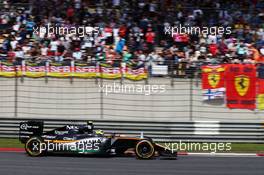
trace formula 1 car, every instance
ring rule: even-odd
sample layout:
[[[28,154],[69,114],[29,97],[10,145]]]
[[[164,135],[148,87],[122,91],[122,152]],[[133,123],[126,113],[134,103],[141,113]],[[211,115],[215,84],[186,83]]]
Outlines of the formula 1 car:
[[[131,152],[139,159],[151,159],[155,157],[166,158],[170,158],[175,159],[177,156],[177,152],[172,151],[168,148],[156,143],[154,143],[152,139],[141,135],[141,137],[133,137],[123,136],[115,134],[106,134],[101,130],[95,130],[92,122],[87,122],[87,124],[81,125],[67,125],[47,132],[43,132],[44,125],[44,121],[29,121],[20,123],[19,138],[20,142],[25,143],[25,150],[28,155],[34,157],[52,154],[89,155],[98,156],[122,156],[126,155],[127,151]]]

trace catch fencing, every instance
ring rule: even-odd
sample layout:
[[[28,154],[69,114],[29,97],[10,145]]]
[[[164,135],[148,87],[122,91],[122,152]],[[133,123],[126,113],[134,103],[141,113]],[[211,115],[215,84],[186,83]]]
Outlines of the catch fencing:
[[[161,77],[154,77],[139,81],[133,81],[121,79],[112,80],[95,78],[91,79],[65,78],[32,78],[22,77],[8,78],[0,77],[0,117],[5,118],[21,118],[81,120],[116,120],[121,121],[125,120],[132,121],[159,121],[163,122],[184,121],[220,121],[227,122],[231,121],[240,122],[262,122],[264,119],[264,112],[256,110],[253,111],[244,109],[228,109],[225,105],[225,99],[203,101],[200,79]]]

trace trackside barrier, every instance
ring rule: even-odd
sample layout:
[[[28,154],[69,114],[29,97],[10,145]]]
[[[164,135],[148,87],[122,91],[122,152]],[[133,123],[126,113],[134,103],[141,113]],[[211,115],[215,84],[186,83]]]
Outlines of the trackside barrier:
[[[101,129],[108,133],[125,134],[131,136],[140,136],[141,132],[146,136],[152,137],[155,141],[168,142],[175,142],[179,141],[192,142],[219,142],[260,143],[264,143],[264,125],[261,123],[251,123],[247,122],[243,123],[227,122],[202,121],[186,122],[147,122],[125,121],[117,121],[99,120],[94,121],[95,129]],[[18,138],[19,127],[19,123],[23,121],[27,121],[27,119],[12,119],[0,118],[0,137],[5,138]],[[58,120],[44,119],[44,132],[67,124],[84,124],[87,122],[83,120]]]

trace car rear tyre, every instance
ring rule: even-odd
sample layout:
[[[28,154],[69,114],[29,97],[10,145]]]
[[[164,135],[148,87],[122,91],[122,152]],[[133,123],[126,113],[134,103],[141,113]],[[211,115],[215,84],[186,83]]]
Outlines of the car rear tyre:
[[[153,158],[155,154],[155,150],[154,146],[152,142],[148,140],[143,140],[139,141],[136,145],[135,152],[138,159],[149,159]]]
[[[28,155],[34,157],[43,156],[45,154],[46,150],[46,146],[43,140],[39,137],[32,137],[26,142],[25,146],[25,150]]]

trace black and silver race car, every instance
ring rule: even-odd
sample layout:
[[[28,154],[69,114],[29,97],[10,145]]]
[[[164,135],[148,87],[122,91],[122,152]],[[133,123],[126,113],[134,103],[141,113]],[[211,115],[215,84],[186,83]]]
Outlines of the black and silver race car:
[[[52,154],[70,154],[77,155],[110,156],[124,156],[128,152],[132,152],[137,158],[142,159],[151,159],[155,157],[172,158],[177,158],[177,152],[174,152],[167,148],[159,144],[154,143],[152,139],[144,136],[138,137],[130,137],[113,134],[106,134],[101,130],[95,130],[92,122],[88,122],[84,125],[67,125],[47,132],[43,132],[44,122],[40,121],[28,121],[26,122],[21,122],[20,125],[19,140],[25,144],[25,149],[27,154],[34,157]]]

